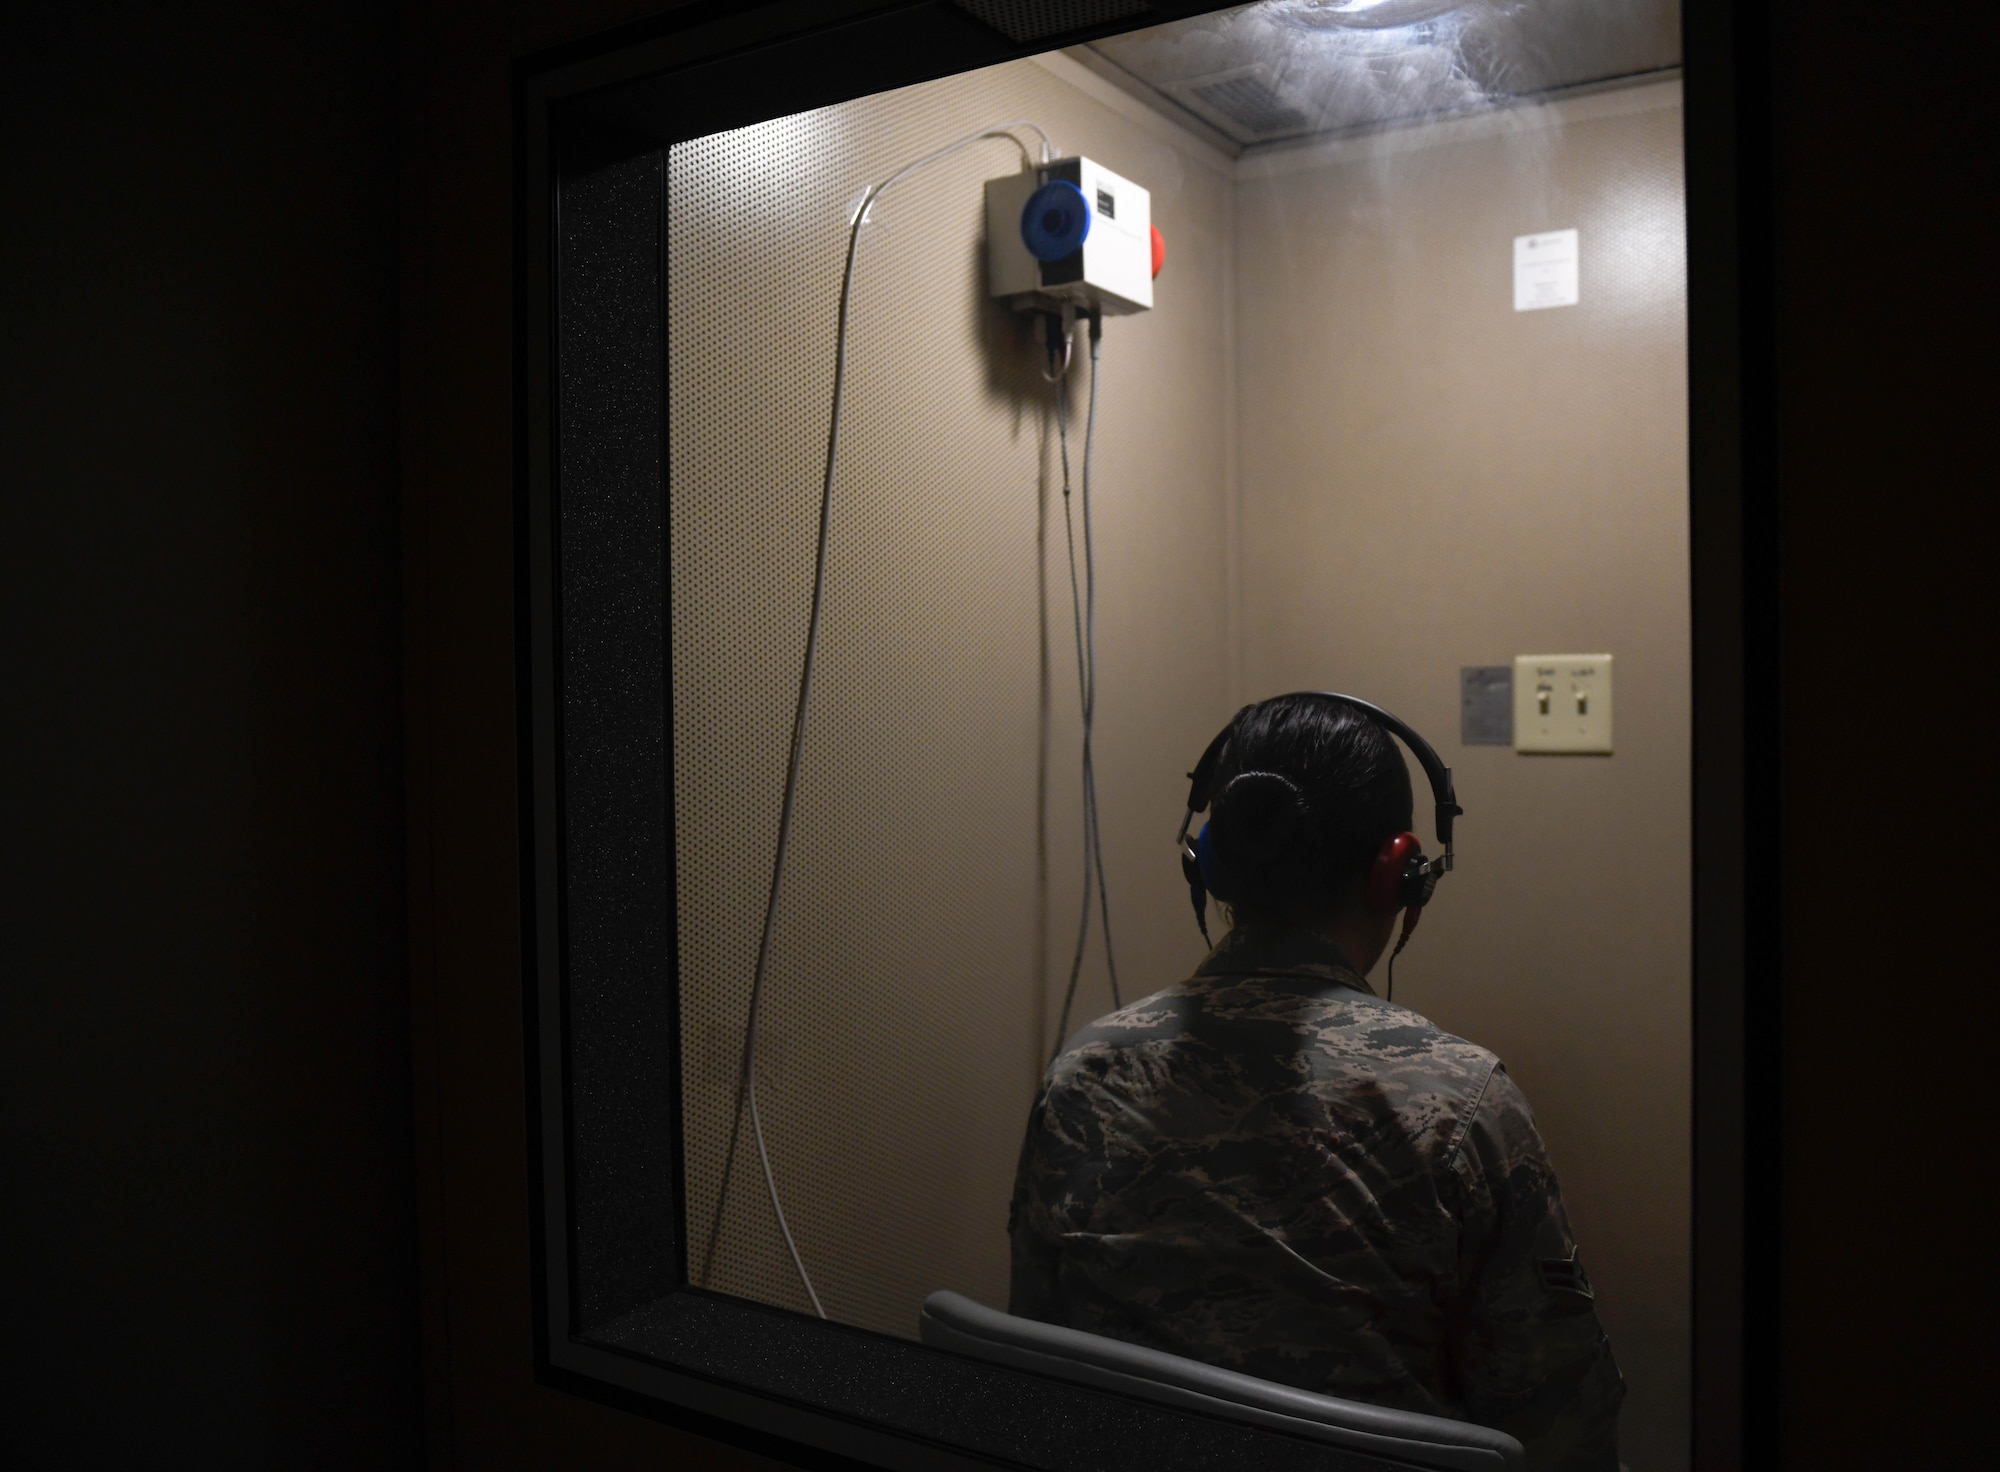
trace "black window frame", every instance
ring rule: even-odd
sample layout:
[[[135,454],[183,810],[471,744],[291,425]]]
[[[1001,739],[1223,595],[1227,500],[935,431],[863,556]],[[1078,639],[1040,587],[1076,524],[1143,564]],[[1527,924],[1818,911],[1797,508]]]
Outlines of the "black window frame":
[[[566,364],[561,355],[564,290],[595,290],[563,249],[563,182],[593,170],[634,167],[678,141],[1217,7],[1170,2],[1092,29],[1016,44],[940,0],[778,0],[761,5],[680,4],[659,19],[521,62],[515,72],[517,690],[535,1365],[543,1382],[799,1464],[904,1467],[1376,1466],[1287,1437],[945,1355],[915,1344],[688,1287],[683,1251],[663,1294],[618,1343],[579,1328],[576,1234],[578,1080],[572,1022],[570,900],[588,861],[568,832],[564,755],[582,725],[621,719],[591,702],[591,660],[564,643],[592,595],[589,578],[562,578],[564,511],[595,492],[564,472],[563,447],[595,432],[563,384],[600,382],[616,363]],[[1779,1050],[1778,572],[1768,34],[1761,9],[1721,0],[1683,0],[1687,206],[1694,821],[1692,1426],[1694,1465],[1722,1471],[1761,1464],[1775,1443],[1777,1212],[1775,1173],[1754,1166],[1775,1157]],[[633,636],[666,668],[664,218],[653,280],[659,425],[633,424],[622,495],[649,452],[658,460],[658,535],[592,577],[650,580],[658,619]],[[613,744],[623,762],[657,764],[632,779],[663,790],[656,925],[673,941],[670,679],[664,677],[656,732]],[[677,1004],[652,1020],[670,1071],[669,1199],[654,1206],[679,1224]]]

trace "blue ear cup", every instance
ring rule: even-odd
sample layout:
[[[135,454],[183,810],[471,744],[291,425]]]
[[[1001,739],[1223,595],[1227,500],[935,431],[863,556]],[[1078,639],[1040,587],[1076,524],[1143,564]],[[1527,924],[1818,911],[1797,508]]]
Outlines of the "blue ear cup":
[[[1205,822],[1197,838],[1196,853],[1203,884],[1207,891],[1219,901],[1227,902],[1229,897],[1219,871],[1220,867],[1214,851],[1212,822]]]
[[[1089,234],[1092,222],[1090,207],[1081,189],[1067,180],[1051,180],[1040,187],[1029,197],[1021,217],[1021,235],[1026,248],[1040,261],[1047,263],[1062,260],[1079,250]]]

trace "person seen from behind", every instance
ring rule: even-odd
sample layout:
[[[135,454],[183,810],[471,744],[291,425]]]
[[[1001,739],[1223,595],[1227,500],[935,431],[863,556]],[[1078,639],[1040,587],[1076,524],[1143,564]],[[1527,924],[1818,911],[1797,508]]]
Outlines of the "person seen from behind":
[[[1230,928],[1191,977],[1099,1019],[1072,1036],[1048,1069],[1029,1119],[1010,1210],[1012,1313],[1124,1340],[1331,1396],[1485,1424],[1517,1437],[1534,1472],[1617,1472],[1616,1415],[1625,1390],[1529,1103],[1494,1054],[1377,995],[1366,978],[1387,951],[1397,916],[1369,909],[1366,883],[1383,845],[1413,826],[1409,772],[1390,734],[1360,710],[1311,693],[1247,706],[1233,721],[1209,791],[1214,864],[1227,878]]]

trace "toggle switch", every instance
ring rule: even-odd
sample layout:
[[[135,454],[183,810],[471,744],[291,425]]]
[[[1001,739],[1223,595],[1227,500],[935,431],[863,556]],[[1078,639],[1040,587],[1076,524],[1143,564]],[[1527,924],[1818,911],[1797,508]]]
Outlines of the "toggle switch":
[[[1581,753],[1608,754],[1612,751],[1612,657],[1606,654],[1518,656],[1514,668],[1515,712],[1514,745],[1518,752]]]

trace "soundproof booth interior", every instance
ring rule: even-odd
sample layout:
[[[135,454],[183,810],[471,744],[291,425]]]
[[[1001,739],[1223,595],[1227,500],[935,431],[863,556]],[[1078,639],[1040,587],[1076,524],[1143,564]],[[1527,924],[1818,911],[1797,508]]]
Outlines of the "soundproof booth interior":
[[[1183,870],[1191,767],[1240,706],[1285,691],[1342,691],[1400,716],[1449,769],[1461,815],[1438,834],[1431,773],[1410,755],[1418,840],[1451,865],[1393,963],[1393,1002],[1497,1054],[1532,1105],[1625,1382],[1618,1456],[1634,1472],[1690,1465],[1691,659],[1688,330],[1680,12],[1670,0],[1270,0],[1230,7],[967,3],[736,40],[723,19],[563,72],[527,150],[545,185],[530,213],[528,420],[526,746],[545,1358],[553,1373],[895,1465],[887,1440],[1026,1466],[1180,1465],[1138,1399],[975,1361],[925,1342],[924,1305],[941,1290],[1001,1312],[1009,1306],[1009,1203],[1030,1109],[1051,1056],[1086,1023],[1187,978],[1231,919]],[[1258,1465],[1400,1466],[1245,1415]],[[1147,1410],[1232,1435],[1227,1410]]]

